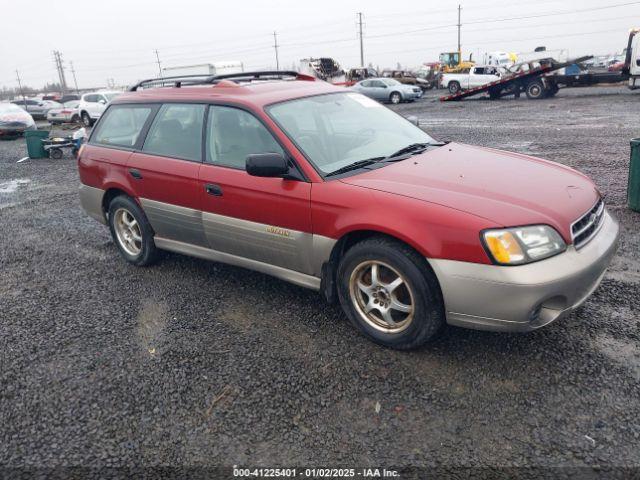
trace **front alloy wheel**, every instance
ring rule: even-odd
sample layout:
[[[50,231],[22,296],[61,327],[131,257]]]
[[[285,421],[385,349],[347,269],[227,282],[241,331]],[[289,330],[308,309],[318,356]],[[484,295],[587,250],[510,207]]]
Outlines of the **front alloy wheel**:
[[[409,349],[418,347],[437,334],[445,322],[443,301],[438,282],[427,261],[418,252],[402,242],[385,236],[376,236],[361,241],[349,248],[340,260],[337,273],[338,296],[343,309],[352,324],[371,340],[388,347],[399,349]]]
[[[398,333],[407,328],[413,318],[414,312],[412,291],[402,274],[387,264],[379,261],[365,261],[356,267],[353,271],[350,278],[350,295],[355,308],[364,321],[373,327],[387,333]]]

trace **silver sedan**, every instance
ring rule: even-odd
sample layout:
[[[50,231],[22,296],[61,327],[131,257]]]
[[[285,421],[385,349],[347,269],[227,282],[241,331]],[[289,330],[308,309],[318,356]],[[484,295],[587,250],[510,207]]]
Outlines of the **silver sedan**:
[[[377,100],[397,104],[403,102],[410,102],[415,100],[421,98],[423,92],[420,87],[409,85],[405,85],[393,79],[387,78],[374,78],[360,81],[350,88],[356,91]]]

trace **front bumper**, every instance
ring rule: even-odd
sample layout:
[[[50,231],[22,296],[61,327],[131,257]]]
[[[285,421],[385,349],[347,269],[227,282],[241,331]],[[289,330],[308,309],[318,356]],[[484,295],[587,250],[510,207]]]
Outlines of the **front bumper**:
[[[545,260],[522,266],[499,266],[438,259],[428,259],[440,283],[445,303],[447,322],[452,325],[483,330],[506,331],[529,331],[539,328],[565,316],[583,303],[599,285],[617,248],[619,227],[615,219],[607,211],[600,230],[585,246],[577,250],[572,245],[563,253]]]

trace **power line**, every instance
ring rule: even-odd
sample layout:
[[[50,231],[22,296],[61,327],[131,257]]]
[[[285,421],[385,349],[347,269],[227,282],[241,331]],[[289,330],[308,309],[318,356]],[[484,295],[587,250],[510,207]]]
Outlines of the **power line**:
[[[160,78],[163,78],[162,71],[161,62],[159,57],[159,53],[157,49],[156,48],[155,53],[158,67],[159,75]]]
[[[273,32],[274,44],[275,55],[276,65],[276,70],[279,70],[279,65],[278,50],[277,35],[276,31]]]
[[[79,95],[79,90],[76,77],[74,66],[72,61],[70,61],[70,69],[72,73],[73,78],[76,91],[76,94]]]
[[[61,53],[58,51],[53,51],[54,59],[58,74],[60,87],[63,94],[67,91],[66,77],[65,79],[63,62]]]
[[[458,39],[458,51],[459,59],[461,62],[461,10],[461,6],[459,3],[458,8],[458,21],[457,25]]]
[[[362,12],[357,12],[358,18],[358,22],[359,30],[358,30],[360,46],[360,67],[364,67],[363,41],[363,33]]]
[[[20,76],[18,70],[16,70],[16,76],[20,92],[21,95],[26,109],[26,101],[23,90]]]

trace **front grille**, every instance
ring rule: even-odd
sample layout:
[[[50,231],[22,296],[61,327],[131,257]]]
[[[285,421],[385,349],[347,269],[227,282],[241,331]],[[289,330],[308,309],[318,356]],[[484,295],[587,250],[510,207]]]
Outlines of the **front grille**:
[[[597,203],[587,212],[580,218],[572,224],[571,229],[573,242],[576,249],[580,248],[590,241],[597,232],[603,221],[605,208],[604,203],[600,198]]]

